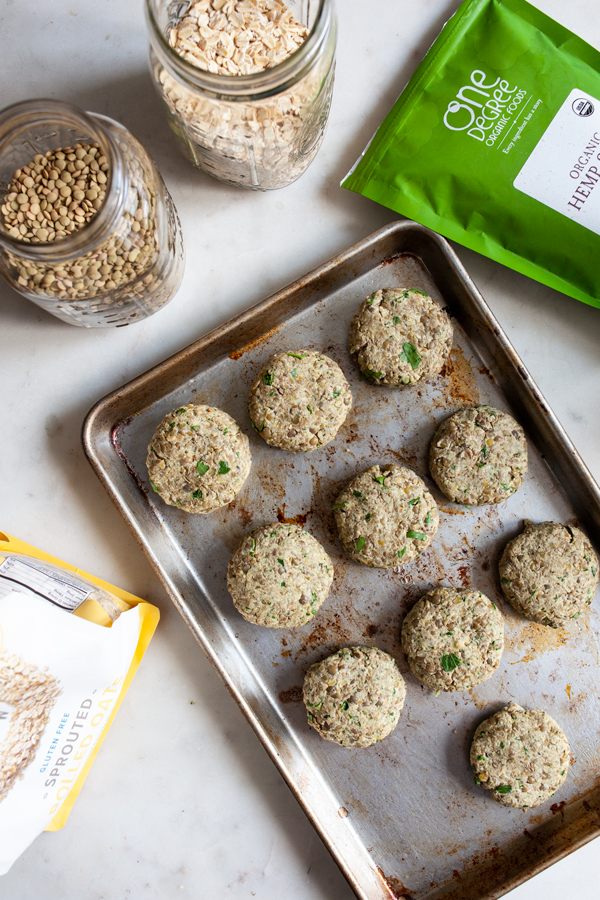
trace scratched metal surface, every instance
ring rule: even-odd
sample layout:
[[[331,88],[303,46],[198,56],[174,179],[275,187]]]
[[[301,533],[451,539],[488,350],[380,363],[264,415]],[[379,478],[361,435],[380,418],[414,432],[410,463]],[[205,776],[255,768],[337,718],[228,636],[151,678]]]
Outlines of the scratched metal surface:
[[[579,524],[581,517],[540,455],[548,447],[536,446],[521,406],[509,403],[499,384],[512,383],[511,397],[518,399],[524,377],[483,360],[462,327],[473,330],[471,318],[454,291],[450,303],[443,283],[435,283],[422,258],[404,254],[389,260],[389,228],[386,241],[373,241],[349,279],[348,259],[338,284],[334,269],[295,307],[288,289],[288,313],[281,313],[273,329],[244,349],[231,337],[230,353],[188,355],[177,380],[177,362],[170,361],[169,380],[160,369],[147,376],[135,410],[128,387],[99,407],[88,426],[88,454],[184,615],[286,777],[360,897],[460,898],[495,897],[599,831],[595,774],[600,771],[600,692],[597,608],[563,629],[553,630],[521,620],[501,597],[496,564],[504,544],[521,529],[524,518]],[[166,505],[146,487],[145,452],[156,425],[170,410],[191,401],[218,406],[233,416],[251,440],[252,472],[236,502],[208,516],[192,516]],[[401,619],[423,591],[438,583],[477,588],[493,599],[505,614],[506,648],[497,673],[486,683],[466,693],[433,695],[412,677],[399,646]],[[336,565],[332,593],[311,624],[292,630],[265,629],[247,623],[234,608],[226,588],[225,574],[230,556],[248,529],[279,520],[302,523],[325,547]],[[440,528],[430,548],[413,563],[396,570],[367,569],[346,558],[337,539],[331,506],[341,484],[368,465],[391,462],[407,464],[425,480],[440,508]],[[394,391],[362,382],[347,349],[348,323],[362,299],[378,287],[415,286],[450,308],[455,328],[453,351],[442,374],[420,387]],[[394,734],[372,749],[349,751],[321,739],[307,724],[300,691],[304,672],[316,660],[345,645],[375,645],[394,655],[408,684],[406,705]],[[250,426],[246,401],[253,376],[275,351],[316,348],[339,362],[351,385],[354,406],[335,441],[310,455],[292,454],[268,447]],[[487,402],[520,417],[529,439],[529,472],[523,487],[504,504],[471,510],[445,500],[429,476],[426,459],[429,440],[441,419],[461,406]],[[504,808],[474,784],[468,761],[470,740],[479,722],[513,699],[527,708],[543,708],[559,722],[569,738],[573,759],[569,777],[552,804],[525,812]],[[399,246],[410,249],[411,233],[404,228]],[[422,256],[428,252],[412,234]],[[106,442],[111,421],[114,442]]]

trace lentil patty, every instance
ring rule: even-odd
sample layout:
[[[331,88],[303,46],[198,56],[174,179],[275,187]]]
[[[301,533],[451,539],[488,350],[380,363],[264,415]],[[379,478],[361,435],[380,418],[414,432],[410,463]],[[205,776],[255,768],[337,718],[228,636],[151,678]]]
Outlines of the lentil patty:
[[[513,494],[521,485],[527,470],[527,447],[523,429],[511,416],[490,406],[479,406],[460,410],[444,420],[436,432],[430,446],[429,461],[431,474],[441,491],[451,500],[470,505],[481,505],[501,502]]]
[[[557,627],[570,619],[576,618],[591,604],[599,579],[599,569],[597,557],[588,538],[577,528],[550,522],[535,524],[527,521],[523,532],[508,543],[503,553],[499,566],[501,587],[509,603],[522,615],[531,620],[548,626]]]
[[[334,504],[335,517],[340,539],[345,551],[355,560],[368,566],[388,568],[399,566],[415,558],[428,546],[437,530],[439,522],[437,506],[423,481],[408,468],[391,464],[384,466],[372,466],[353,478],[340,493]]]
[[[380,289],[365,299],[351,322],[349,337],[349,350],[356,358],[362,373],[371,381],[377,384],[394,386],[409,385],[432,377],[440,372],[451,350],[453,329],[447,314],[424,292],[414,289]]]
[[[259,373],[252,385],[249,398],[249,412],[254,428],[268,444],[290,451],[312,451],[332,440],[343,423],[352,404],[352,397],[349,386],[341,369],[336,362],[318,352],[306,350],[298,350],[275,355]]]
[[[470,758],[472,769],[479,783],[492,792],[492,796],[506,807],[535,807],[549,799],[565,780],[570,762],[570,748],[564,732],[548,714],[541,710],[526,711],[516,703],[512,703],[480,724],[476,731],[471,747]]]
[[[150,443],[146,463],[152,487],[167,504],[177,506],[191,513],[206,513],[227,505],[236,497],[249,473],[251,465],[249,441],[235,421],[222,410],[206,406],[189,404],[167,415],[158,427]]]
[[[227,586],[237,610],[249,621],[263,626],[280,628],[303,625],[311,620],[328,595],[334,576],[334,568],[330,558],[319,542],[298,525],[275,523],[253,531],[244,538],[230,560],[227,576]]]
[[[325,659],[313,665],[305,676],[303,694],[310,724],[327,740],[333,741],[347,748],[367,747],[385,738],[396,727],[406,694],[405,683],[393,657],[377,648],[352,647],[341,649]]]
[[[500,661],[504,644],[503,617],[495,605],[481,591],[461,590],[451,587],[438,587],[423,595],[406,616],[402,629],[402,647],[414,676],[432,691],[464,691],[488,679],[495,671]]]

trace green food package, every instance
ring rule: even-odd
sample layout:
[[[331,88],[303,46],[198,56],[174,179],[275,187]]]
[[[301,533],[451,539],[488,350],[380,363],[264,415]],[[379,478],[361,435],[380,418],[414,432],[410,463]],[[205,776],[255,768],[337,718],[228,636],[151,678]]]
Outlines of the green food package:
[[[600,52],[523,0],[466,0],[443,29],[343,186],[377,201],[474,250],[588,304],[600,307]]]

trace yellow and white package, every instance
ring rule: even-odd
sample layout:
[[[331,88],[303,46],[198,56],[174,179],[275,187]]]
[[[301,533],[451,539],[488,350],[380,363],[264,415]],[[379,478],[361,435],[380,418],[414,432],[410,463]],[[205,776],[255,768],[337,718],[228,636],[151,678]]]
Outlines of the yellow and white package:
[[[42,830],[59,830],[65,823],[101,743],[130,684],[159,620],[159,610],[144,601],[0,532],[0,875],[4,873]]]

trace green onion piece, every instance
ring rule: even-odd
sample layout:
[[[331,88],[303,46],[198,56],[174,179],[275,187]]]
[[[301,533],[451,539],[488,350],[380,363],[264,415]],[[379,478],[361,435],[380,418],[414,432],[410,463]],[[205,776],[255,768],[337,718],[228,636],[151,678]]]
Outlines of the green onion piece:
[[[262,380],[266,385],[270,385],[272,384],[274,380],[274,376],[271,372],[267,371],[263,376]]]
[[[355,552],[358,553],[364,548],[366,542],[365,538],[362,536],[357,539],[355,547]]]
[[[198,500],[202,499],[203,495],[201,490],[198,489],[193,492],[192,493],[192,498]]]
[[[344,502],[333,504],[333,510],[343,508],[347,505],[347,501]]]
[[[176,410],[174,414],[177,415],[178,415],[186,411],[186,409],[184,408],[180,408]]]
[[[160,489],[157,486],[153,481],[150,481],[151,486],[154,492],[159,493],[160,493]]]
[[[494,790],[502,794],[506,794],[512,791],[512,786],[510,785],[500,785],[496,787],[495,786]]]
[[[398,557],[401,558],[403,557],[406,551],[406,545],[405,547],[398,551],[397,554]]]
[[[291,371],[291,374],[293,378],[297,377],[297,369],[295,368],[294,367]]]
[[[297,354],[292,352],[288,352],[287,355],[288,355],[295,358],[300,360],[306,357],[308,355],[306,354]]]
[[[426,535],[420,532],[416,532],[412,530],[408,530],[407,533],[407,537],[410,538],[418,540],[426,540]]]

